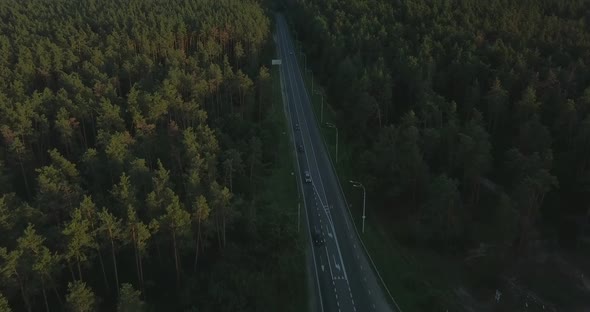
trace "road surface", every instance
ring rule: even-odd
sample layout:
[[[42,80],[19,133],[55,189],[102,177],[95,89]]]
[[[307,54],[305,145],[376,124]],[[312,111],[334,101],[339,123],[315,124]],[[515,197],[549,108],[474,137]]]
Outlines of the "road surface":
[[[280,75],[284,101],[287,105],[285,111],[290,129],[290,135],[296,147],[302,144],[303,150],[294,147],[298,180],[302,203],[302,222],[310,243],[310,274],[313,282],[308,284],[312,287],[311,307],[314,311],[337,312],[365,312],[376,311],[383,312],[394,311],[387,299],[385,292],[358,237],[336,175],[321,137],[319,129],[297,61],[295,48],[283,16],[278,13],[275,39],[279,56],[282,62],[280,66]],[[319,229],[326,243],[319,246],[313,243],[313,232],[315,228]],[[306,182],[304,173],[308,171],[312,182]]]

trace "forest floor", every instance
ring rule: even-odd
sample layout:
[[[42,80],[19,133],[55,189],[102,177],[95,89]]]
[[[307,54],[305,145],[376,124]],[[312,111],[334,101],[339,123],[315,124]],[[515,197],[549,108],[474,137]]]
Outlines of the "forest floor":
[[[399,243],[395,238],[392,229],[408,225],[400,224],[384,224],[381,220],[394,220],[393,216],[371,215],[372,211],[369,206],[364,232],[362,238],[382,277],[389,290],[403,311],[427,311],[440,310],[442,306],[447,311],[472,311],[476,312],[517,311],[575,311],[590,311],[590,279],[584,276],[590,276],[590,250],[586,256],[579,252],[571,253],[542,249],[532,256],[525,259],[509,261],[509,269],[501,268],[501,274],[488,257],[481,257],[475,260],[466,260],[469,255],[443,255],[426,248],[409,248]],[[352,169],[354,165],[351,160],[351,148],[340,139],[338,149],[338,161],[335,166],[353,215],[353,220],[359,229],[361,228],[362,192],[343,181],[355,180]],[[334,129],[322,126],[321,131],[332,159],[335,160],[336,141]],[[335,123],[336,115],[328,103],[324,102],[323,122]],[[317,94],[310,92],[318,123],[321,115],[321,97]],[[303,70],[308,91],[312,90],[312,72]],[[496,289],[500,294],[500,301],[496,302]],[[299,65],[303,65],[303,58],[298,54]],[[313,89],[318,90],[317,83]]]

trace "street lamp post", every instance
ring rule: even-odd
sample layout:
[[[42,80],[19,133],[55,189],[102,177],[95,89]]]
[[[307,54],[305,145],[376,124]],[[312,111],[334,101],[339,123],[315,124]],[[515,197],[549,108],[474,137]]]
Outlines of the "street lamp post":
[[[306,55],[302,53],[302,55],[304,59],[304,69],[307,69],[306,64]]]
[[[321,91],[316,91],[315,93],[321,96],[321,123],[323,123],[323,93],[319,92]]]
[[[336,163],[338,163],[338,129],[334,124],[330,123],[325,123],[326,126],[332,128],[334,128],[336,131],[336,153],[335,157],[336,159]]]
[[[363,192],[363,205],[362,224],[362,233],[364,234],[365,225],[366,211],[366,192],[365,188],[363,184],[359,182],[351,180],[348,181],[354,186],[352,187],[362,188]]]
[[[295,176],[294,172],[291,172],[291,174],[295,179],[296,188],[298,189],[297,195],[298,199],[297,216],[297,229],[299,233],[300,225],[300,211],[301,201],[300,203],[299,198],[300,196],[299,191],[297,183],[297,179]]]
[[[297,227],[298,233],[300,230],[300,207],[301,205],[299,201],[298,206],[298,212],[297,219],[298,217]]]

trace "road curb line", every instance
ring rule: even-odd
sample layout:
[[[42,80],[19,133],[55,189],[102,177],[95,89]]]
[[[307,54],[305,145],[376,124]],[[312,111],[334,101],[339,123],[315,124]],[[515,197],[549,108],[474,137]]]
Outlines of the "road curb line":
[[[343,198],[352,223],[355,229],[355,232],[362,245],[364,250],[370,261],[373,269],[379,278],[381,282],[382,286],[386,291],[392,301],[399,312],[403,312],[395,300],[384,281],[366,247],[362,238],[359,233],[348,204],[345,194],[341,185],[339,177],[330,155],[328,158],[337,181],[342,197]],[[310,98],[308,94],[307,85],[305,88],[305,94],[312,106],[312,112],[316,120],[316,124],[319,124],[317,114],[313,108],[314,104]],[[323,135],[320,135],[326,151],[329,151],[328,147],[326,143]],[[300,68],[299,59],[296,56],[295,61],[298,67]],[[320,129],[320,134],[322,134],[321,131]],[[305,85],[305,79],[304,82]]]

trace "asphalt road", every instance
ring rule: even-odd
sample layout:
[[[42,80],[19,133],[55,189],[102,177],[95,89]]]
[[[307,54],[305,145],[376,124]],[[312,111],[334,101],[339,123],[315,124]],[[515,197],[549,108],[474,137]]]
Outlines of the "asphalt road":
[[[308,91],[305,87],[302,74],[297,63],[296,50],[288,30],[287,24],[283,16],[278,13],[276,35],[277,49],[282,62],[280,69],[283,98],[286,104],[286,114],[291,131],[290,136],[294,143],[294,150],[298,172],[297,176],[303,204],[301,216],[310,244],[310,275],[314,282],[309,284],[312,288],[311,308],[316,311],[361,312],[377,311],[381,312],[394,311],[390,304],[366,253],[351,220],[351,215],[321,136],[317,122],[313,112]],[[312,232],[314,228],[319,228],[326,243],[319,246],[314,244]],[[304,171],[309,171],[311,182],[305,182]],[[303,152],[296,148],[299,144],[303,145]]]

